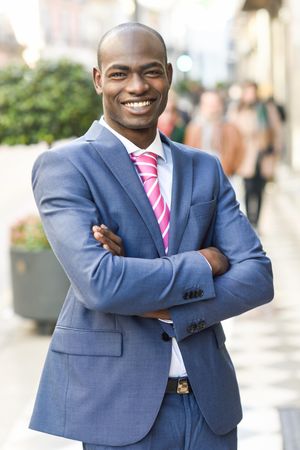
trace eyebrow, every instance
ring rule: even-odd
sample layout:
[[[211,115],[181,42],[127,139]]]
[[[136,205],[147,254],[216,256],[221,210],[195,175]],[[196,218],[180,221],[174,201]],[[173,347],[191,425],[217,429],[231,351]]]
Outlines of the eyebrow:
[[[154,67],[162,66],[164,65],[158,62],[152,62],[147,64],[146,64],[141,67],[145,70],[146,69],[148,69]]]
[[[131,68],[129,66],[117,64],[114,64],[107,69],[108,70],[120,70],[127,71]],[[143,65],[140,67],[144,70],[146,70],[153,67],[161,67],[162,65],[161,63],[157,62],[152,62]]]
[[[125,71],[129,69],[129,67],[124,65],[115,64],[111,66],[107,69],[109,70],[113,70],[115,69],[119,70],[123,70]]]

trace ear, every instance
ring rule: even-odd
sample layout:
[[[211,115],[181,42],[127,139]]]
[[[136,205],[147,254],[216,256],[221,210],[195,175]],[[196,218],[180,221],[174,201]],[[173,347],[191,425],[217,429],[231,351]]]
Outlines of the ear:
[[[102,74],[99,68],[94,67],[93,70],[93,80],[95,89],[98,95],[101,95],[102,93]]]
[[[173,75],[173,68],[171,63],[168,63],[167,66],[167,75],[169,83],[169,86],[171,86]]]

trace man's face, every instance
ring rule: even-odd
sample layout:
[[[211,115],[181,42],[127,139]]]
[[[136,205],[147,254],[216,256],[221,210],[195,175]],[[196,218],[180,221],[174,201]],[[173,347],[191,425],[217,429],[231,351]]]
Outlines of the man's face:
[[[140,133],[144,130],[151,129],[156,132],[157,121],[159,116],[165,108],[172,75],[172,66],[166,63],[162,44],[156,36],[146,30],[132,29],[122,31],[107,38],[103,43],[101,55],[101,69],[94,69],[94,81],[97,93],[102,95],[105,120],[111,127],[126,137],[131,137],[133,133]]]

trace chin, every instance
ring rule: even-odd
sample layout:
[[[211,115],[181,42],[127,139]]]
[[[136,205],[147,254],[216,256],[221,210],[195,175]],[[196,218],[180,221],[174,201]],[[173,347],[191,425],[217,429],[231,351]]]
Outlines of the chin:
[[[144,129],[148,130],[148,129],[156,127],[156,125],[150,124],[137,124],[139,125],[135,125],[127,128],[130,128],[132,130],[146,130]]]
[[[159,119],[148,121],[150,120],[142,120],[140,119],[136,121],[129,121],[125,124],[124,122],[123,127],[134,130],[135,128],[136,130],[143,129],[147,129],[155,127],[157,127],[157,120]]]

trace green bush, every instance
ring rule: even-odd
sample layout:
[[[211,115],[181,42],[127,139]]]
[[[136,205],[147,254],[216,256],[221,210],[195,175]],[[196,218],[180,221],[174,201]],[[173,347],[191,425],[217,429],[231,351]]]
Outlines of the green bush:
[[[55,62],[40,62],[33,70],[25,66],[10,66],[0,71],[0,142],[11,145],[20,144],[30,144],[45,141],[50,145],[56,140],[81,135],[87,130],[93,120],[98,119],[102,111],[101,102],[94,89],[91,76],[82,65],[65,60]]]

